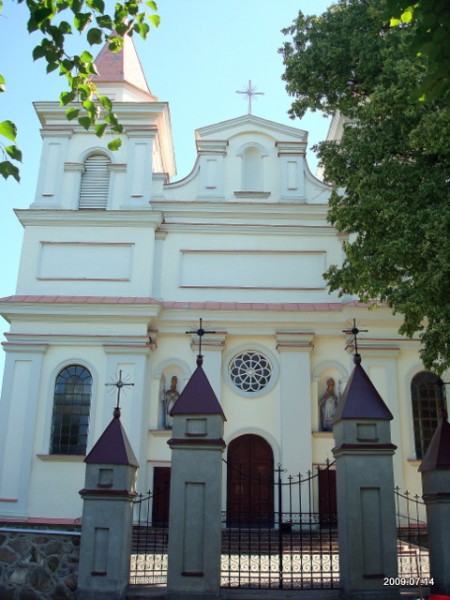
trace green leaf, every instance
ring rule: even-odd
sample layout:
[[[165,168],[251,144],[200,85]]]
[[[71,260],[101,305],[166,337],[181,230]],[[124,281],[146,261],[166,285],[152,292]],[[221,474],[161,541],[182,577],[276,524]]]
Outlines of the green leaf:
[[[109,150],[113,151],[117,151],[121,146],[122,145],[122,141],[118,138],[117,138],[109,142],[107,146]]]
[[[91,88],[86,84],[79,84],[77,87],[78,92],[82,101],[86,100],[90,97],[91,93]]]
[[[79,32],[82,32],[85,28],[91,21],[92,17],[92,13],[77,13],[74,18],[74,24],[76,28]]]
[[[6,82],[5,78],[1,75],[0,76],[0,93],[6,91]]]
[[[78,117],[80,111],[78,110],[80,109],[72,108],[73,107],[66,109],[66,117],[69,121],[74,119]]]
[[[75,93],[71,92],[62,92],[60,95],[60,102],[61,106],[65,106],[76,99],[76,97]]]
[[[101,28],[111,30],[113,29],[113,22],[110,16],[108,15],[104,15],[100,16],[97,16],[96,19],[97,23]]]
[[[47,51],[43,46],[39,45],[40,46],[37,46],[33,49],[32,54],[33,60],[37,60],[45,56]]]
[[[147,6],[152,9],[152,10],[157,11],[157,3],[152,0],[148,0],[146,3]]]
[[[108,96],[100,96],[98,99],[101,104],[106,110],[111,111],[112,107],[112,103]]]
[[[4,162],[0,162],[0,175],[4,177],[4,179],[6,179],[10,176],[14,177],[18,183],[19,181],[20,183],[20,178],[19,169],[9,161],[2,161]]]
[[[87,51],[83,51],[81,55],[80,56],[80,60],[84,63],[91,63],[94,59],[91,53]]]
[[[102,31],[98,28],[92,28],[88,31],[87,36],[87,40],[90,45],[101,44],[103,41],[103,36]]]
[[[92,120],[90,117],[86,116],[81,116],[83,117],[78,118],[78,122],[85,130],[89,130],[92,124]]]
[[[59,65],[58,62],[52,62],[48,63],[46,70],[47,73],[49,73],[57,69]]]
[[[149,19],[155,28],[159,27],[160,21],[161,20],[159,16],[160,15],[149,15]]]
[[[6,146],[3,148],[6,153],[13,159],[17,161],[22,161],[22,153],[18,147],[14,145],[10,145],[12,146]]]
[[[411,7],[402,13],[401,18],[401,22],[406,24],[411,22],[413,18],[413,13],[414,15],[413,7],[412,9]]]
[[[17,127],[12,121],[6,120],[2,122],[0,122],[0,135],[1,135],[12,141],[16,140],[17,131]]]
[[[103,123],[96,125],[94,130],[96,135],[101,138],[104,134],[107,127],[107,125],[106,123]]]

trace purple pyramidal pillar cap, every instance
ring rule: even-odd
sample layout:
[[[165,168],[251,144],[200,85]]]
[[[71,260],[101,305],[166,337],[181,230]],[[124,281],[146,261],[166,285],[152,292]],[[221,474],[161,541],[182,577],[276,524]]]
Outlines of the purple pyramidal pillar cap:
[[[101,464],[124,465],[139,467],[139,465],[125,431],[120,420],[120,409],[116,407],[114,411],[114,417],[86,457],[84,462],[87,464]]]
[[[363,419],[392,420],[393,416],[367,374],[361,365],[361,358],[359,354],[355,354],[354,359],[355,365],[339,403],[334,418],[334,422],[344,419]]]
[[[442,408],[438,425],[434,433],[428,448],[419,468],[420,472],[439,469],[450,469],[450,426],[448,419],[447,412]]]
[[[221,415],[225,418],[222,408],[204,372],[200,361],[197,361],[197,367],[171,411],[170,416],[195,414],[198,415]]]

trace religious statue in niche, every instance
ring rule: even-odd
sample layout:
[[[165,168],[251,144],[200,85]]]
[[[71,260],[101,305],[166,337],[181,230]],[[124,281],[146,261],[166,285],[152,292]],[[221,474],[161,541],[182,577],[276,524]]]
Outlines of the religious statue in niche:
[[[331,377],[327,379],[327,388],[319,403],[321,411],[321,429],[324,431],[332,431],[332,423],[337,406],[338,401],[338,397],[335,391],[335,380]]]
[[[178,399],[180,394],[177,390],[178,379],[175,375],[171,379],[171,384],[169,389],[164,391],[162,400],[164,404],[164,425],[166,429],[172,429],[173,425],[173,419],[170,414],[170,412]]]

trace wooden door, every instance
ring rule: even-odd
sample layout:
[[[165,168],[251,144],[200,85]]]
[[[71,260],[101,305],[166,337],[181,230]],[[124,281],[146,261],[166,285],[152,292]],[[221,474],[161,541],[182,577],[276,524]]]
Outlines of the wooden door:
[[[319,470],[318,474],[319,476],[319,512],[320,524],[321,526],[336,525],[337,521],[337,508],[336,485],[336,471],[327,468]]]
[[[274,500],[274,474],[273,454],[270,445],[260,436],[249,434],[239,437],[231,442],[228,449],[227,488],[227,523],[232,526],[239,523],[248,524],[273,524]]]
[[[153,486],[153,497],[152,520],[153,525],[158,526],[164,526],[168,524],[169,516],[170,483],[171,468],[169,467],[154,467]]]

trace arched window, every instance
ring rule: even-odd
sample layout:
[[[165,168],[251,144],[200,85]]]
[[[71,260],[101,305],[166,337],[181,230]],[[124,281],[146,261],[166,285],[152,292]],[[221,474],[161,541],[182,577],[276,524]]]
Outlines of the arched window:
[[[106,209],[107,205],[109,188],[109,171],[108,167],[111,161],[107,155],[100,153],[96,153],[89,156],[84,163],[84,172],[82,176],[79,201],[79,209]]]
[[[55,384],[50,452],[51,454],[84,455],[86,451],[90,411],[92,384],[92,376],[86,368],[80,365],[70,365],[62,370],[57,376]]]
[[[444,392],[441,385],[439,387],[439,377],[433,373],[424,371],[417,374],[413,379],[411,383],[411,395],[413,418],[416,455],[418,459],[423,458],[436,428],[438,424],[439,409],[444,407]]]

